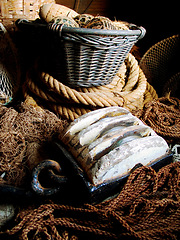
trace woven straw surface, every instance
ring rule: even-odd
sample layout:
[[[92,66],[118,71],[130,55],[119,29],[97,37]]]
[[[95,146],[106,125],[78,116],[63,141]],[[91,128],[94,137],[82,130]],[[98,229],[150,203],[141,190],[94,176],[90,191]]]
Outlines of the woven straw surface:
[[[21,0],[1,0],[0,3],[0,17],[3,18],[9,18],[14,19],[26,16],[26,18],[30,19],[34,19],[38,17],[39,15],[39,9],[41,5],[54,2],[54,0],[35,0],[37,1],[31,0],[25,0],[27,1]]]
[[[170,37],[159,42],[151,47],[145,54],[142,58],[140,62],[140,66],[145,74],[148,80],[155,88],[159,96],[161,96],[164,88],[164,86],[166,83],[171,77],[179,72],[179,65],[180,43],[180,37],[179,35],[175,35]],[[174,84],[171,79],[171,87],[174,88]],[[171,91],[170,87],[168,91]]]
[[[14,23],[18,18],[35,19],[39,17],[39,9],[41,5],[48,3],[53,3],[56,1],[52,0],[24,0],[0,0],[0,22],[2,22],[5,27],[9,30],[14,30]]]
[[[170,78],[165,84],[163,90],[163,96],[167,96],[170,95],[174,97],[176,97],[180,99],[180,90],[179,92],[180,88],[180,72],[177,73]]]

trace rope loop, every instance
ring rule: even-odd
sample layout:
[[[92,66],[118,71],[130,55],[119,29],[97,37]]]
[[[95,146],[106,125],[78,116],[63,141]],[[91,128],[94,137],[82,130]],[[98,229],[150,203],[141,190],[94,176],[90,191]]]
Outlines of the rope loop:
[[[145,102],[149,101],[157,97],[156,91],[147,83],[147,79],[142,71],[139,67],[138,62],[132,54],[128,54],[128,56],[125,61],[122,65],[110,84],[97,87],[93,87],[85,88],[86,87],[71,88],[47,73],[41,72],[37,69],[34,73],[28,73],[26,81],[24,88],[26,93],[28,91],[33,94],[40,99],[43,100],[47,107],[51,109],[60,116],[67,119],[67,120],[72,121],[82,115],[90,111],[100,108],[112,106],[117,106],[124,107],[131,111],[143,108]],[[52,25],[52,27],[59,28],[61,26]]]

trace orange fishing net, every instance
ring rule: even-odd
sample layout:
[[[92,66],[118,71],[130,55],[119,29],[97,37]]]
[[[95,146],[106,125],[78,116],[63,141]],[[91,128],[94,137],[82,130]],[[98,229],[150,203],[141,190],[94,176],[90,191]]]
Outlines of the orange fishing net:
[[[56,115],[47,110],[38,111],[34,107],[23,104],[15,110],[14,108],[8,108],[4,106],[0,105],[0,183],[12,184],[18,186],[22,184],[24,176],[26,175],[27,169],[28,167],[32,168],[36,163],[36,159],[35,157],[40,149],[40,148],[44,142],[49,141],[61,134],[67,122],[58,119]],[[31,153],[31,157],[27,152]]]
[[[169,143],[180,143],[180,101],[178,98],[170,97],[163,97],[149,102],[145,105],[143,109],[134,114],[142,120],[155,131],[161,136]]]
[[[26,208],[18,213],[16,226],[4,233],[5,236],[10,235],[11,239],[17,234],[24,240],[37,239],[64,239],[60,233],[65,230],[74,235],[74,237],[65,239],[76,239],[75,235],[80,239],[131,239],[178,239],[178,235],[180,231],[180,162],[176,162],[162,168],[157,173],[150,167],[142,167],[135,170],[129,177],[124,187],[118,196],[113,199],[104,202],[94,206],[88,204],[78,207],[63,205],[53,203],[43,204],[37,207]]]

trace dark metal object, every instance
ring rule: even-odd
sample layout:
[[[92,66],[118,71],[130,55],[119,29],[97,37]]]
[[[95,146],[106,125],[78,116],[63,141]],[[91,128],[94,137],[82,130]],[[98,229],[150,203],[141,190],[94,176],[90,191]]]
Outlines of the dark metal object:
[[[61,197],[66,195],[71,194],[71,198],[88,202],[93,203],[97,203],[102,201],[118,193],[121,189],[126,181],[129,174],[122,177],[96,186],[90,183],[86,175],[71,155],[65,148],[62,144],[55,142],[51,147],[54,153],[54,159],[59,162],[61,166],[61,171],[58,170],[59,166],[57,162],[47,160],[43,162],[43,163],[36,167],[33,173],[33,190],[38,194],[46,196],[57,194],[57,197]],[[43,169],[47,169],[52,166],[54,167],[54,163],[58,171],[63,175],[59,177],[52,172],[51,173],[51,178],[54,174],[55,178],[54,179],[56,183],[58,183],[57,187],[53,187],[48,189],[43,188],[39,182],[37,177]],[[151,166],[157,170],[165,165],[169,164],[172,160],[172,154],[170,153],[160,159],[157,159]],[[142,164],[138,165],[137,163],[133,170],[137,168],[142,166]],[[64,174],[67,177],[63,177]]]
[[[51,160],[46,160],[42,162],[33,170],[32,176],[33,175],[32,185],[32,189],[38,194],[42,195],[47,196],[55,194],[60,191],[63,185],[67,183],[67,177],[58,175],[53,172],[52,169],[60,173],[62,172],[61,168],[58,162]],[[47,169],[49,169],[47,177],[51,180],[56,181],[54,182],[58,183],[58,187],[50,188],[46,188],[41,185],[39,179],[39,175],[42,170],[49,168]]]
[[[82,203],[86,202],[93,203],[98,203],[106,199],[115,195],[120,191],[127,179],[128,175],[122,177],[118,179],[107,182],[96,186],[89,182],[87,177],[83,170],[79,167],[77,163],[71,155],[65,148],[61,143],[53,142],[55,143],[48,143],[49,154],[53,160],[46,160],[40,163],[34,170],[32,174],[32,178],[31,187],[29,185],[28,189],[24,189],[8,185],[0,184],[0,202],[7,202],[41,201],[47,198],[56,198],[59,202],[66,203]],[[169,153],[160,159],[158,159],[151,165],[156,171],[162,167],[172,162],[172,155],[173,154]],[[133,171],[137,168],[143,166],[138,164],[131,170]],[[44,178],[46,185],[48,182],[48,186],[44,186]]]
[[[32,198],[34,194],[33,193],[33,192],[29,190],[28,192],[26,189],[24,189],[5,184],[0,184],[0,202],[6,203],[8,202],[12,202],[13,200],[13,202],[21,200],[19,199],[23,199],[23,200]]]
[[[46,197],[49,196],[55,196],[61,199],[69,199],[67,198],[73,199],[73,201],[83,201],[88,201],[89,197],[86,178],[82,169],[78,165],[69,152],[59,143],[49,143],[49,147],[51,155],[54,160],[46,160],[39,164],[34,170],[32,174],[33,178],[31,185],[32,185],[33,190],[37,195]],[[50,182],[55,185],[49,187],[44,187],[42,183],[40,183],[39,177],[44,170],[44,175],[47,181],[45,182]],[[51,170],[54,169],[57,173]],[[60,175],[56,174],[59,173]]]

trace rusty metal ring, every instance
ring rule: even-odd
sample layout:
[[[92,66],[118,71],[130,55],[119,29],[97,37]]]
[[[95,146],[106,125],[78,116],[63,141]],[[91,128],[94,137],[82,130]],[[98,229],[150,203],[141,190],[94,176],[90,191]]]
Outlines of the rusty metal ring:
[[[49,196],[55,194],[61,190],[61,188],[62,184],[66,184],[67,182],[67,177],[58,175],[53,172],[54,169],[56,171],[61,174],[62,170],[59,164],[59,163],[53,160],[46,160],[42,162],[33,170],[32,174],[33,178],[31,184],[32,188],[38,195]],[[51,179],[58,183],[60,185],[57,187],[51,188],[47,188],[43,187],[39,181],[39,175],[42,170],[45,170],[43,169],[47,169],[50,171],[48,172],[50,179]]]

